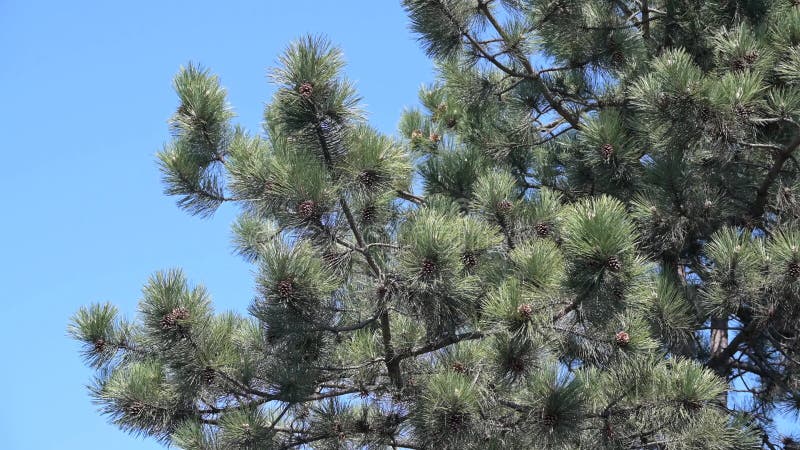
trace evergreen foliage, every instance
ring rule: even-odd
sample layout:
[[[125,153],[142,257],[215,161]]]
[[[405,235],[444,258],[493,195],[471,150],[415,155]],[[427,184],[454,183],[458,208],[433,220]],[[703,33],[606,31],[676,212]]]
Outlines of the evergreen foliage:
[[[800,144],[800,4],[794,0],[403,0],[412,28],[438,68],[438,80],[420,90],[421,107],[403,112],[396,139],[368,126],[354,86],[342,75],[342,53],[323,38],[303,37],[289,46],[271,76],[278,89],[265,111],[262,136],[237,128],[219,80],[207,70],[190,64],[174,78],[180,104],[170,123],[173,138],[158,155],[167,192],[189,213],[208,217],[223,202],[237,203],[243,212],[234,227],[236,251],[258,268],[258,295],[246,315],[213,313],[207,292],[176,270],[156,273],[144,288],[138,319],[126,322],[110,304],[94,304],[76,312],[69,329],[98,375],[90,390],[101,411],[122,429],[188,449],[388,448],[473,449],[796,449],[798,436],[774,426],[776,415],[800,413],[800,166],[794,156]]]

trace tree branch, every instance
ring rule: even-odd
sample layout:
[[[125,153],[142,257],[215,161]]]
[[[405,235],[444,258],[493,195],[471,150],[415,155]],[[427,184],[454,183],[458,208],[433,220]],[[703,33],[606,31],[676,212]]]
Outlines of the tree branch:
[[[531,64],[529,59],[524,55],[515,50],[513,53],[517,59],[524,67],[526,74],[521,74],[521,76],[533,80],[551,107],[555,110],[576,129],[580,129],[580,119],[576,117],[563,106],[562,102],[555,98],[541,78],[541,74],[534,69]],[[483,1],[479,1],[478,8],[489,21],[508,48],[515,48],[510,38],[501,25],[494,16],[488,6],[488,2]],[[488,56],[488,52],[478,43],[470,37],[468,37],[474,45],[478,45],[478,49],[484,56]],[[497,60],[493,58],[489,60],[497,65]]]
[[[750,214],[755,218],[760,217],[764,212],[769,190],[776,180],[785,163],[796,149],[800,146],[800,133],[798,133],[784,148],[777,156],[772,167],[761,184],[757,191],[756,198],[750,210]]]
[[[418,205],[422,205],[425,202],[423,198],[412,194],[408,192],[400,190],[396,190],[396,195],[400,198],[409,201]]]
[[[483,338],[485,334],[479,331],[474,331],[455,335],[451,335],[426,345],[414,348],[402,353],[398,354],[396,358],[400,360],[432,352],[462,341],[473,340]]]

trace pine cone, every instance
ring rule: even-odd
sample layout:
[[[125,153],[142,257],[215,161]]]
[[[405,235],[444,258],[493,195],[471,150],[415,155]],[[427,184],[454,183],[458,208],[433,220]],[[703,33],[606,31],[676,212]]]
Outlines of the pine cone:
[[[504,214],[508,213],[509,212],[513,209],[513,203],[506,199],[500,201],[496,204],[496,208],[499,213]]]
[[[432,259],[426,259],[422,261],[420,273],[423,277],[429,277],[433,275],[437,272],[438,268],[436,264]]]
[[[664,109],[668,107],[669,107],[672,102],[672,100],[668,94],[662,92],[658,94],[657,104],[659,108]]]
[[[446,121],[446,126],[451,129],[455,127],[457,124],[457,119],[453,118],[451,118]]]
[[[298,205],[297,212],[298,216],[305,220],[312,218],[315,214],[316,210],[316,203],[311,200],[306,200]]]
[[[179,322],[181,322],[189,319],[190,315],[189,310],[183,307],[175,307],[172,311],[168,313],[162,318],[161,325],[164,330],[168,330],[176,328],[180,329],[181,327]]]
[[[538,237],[544,238],[549,236],[550,232],[550,228],[548,224],[546,223],[540,223],[535,226],[535,230]]]
[[[607,259],[606,263],[606,267],[610,270],[614,272],[616,272],[620,270],[622,266],[621,262],[617,256],[612,256]]]
[[[453,363],[451,367],[453,371],[459,373],[464,374],[468,371],[467,370],[464,364],[460,362],[457,361]]]
[[[606,419],[605,425],[604,427],[604,431],[606,439],[613,439],[615,435],[613,428],[610,422]]]
[[[605,160],[609,160],[614,154],[614,148],[612,144],[608,143],[605,144],[600,147],[600,152],[602,156]]]
[[[308,82],[304,82],[299,86],[298,91],[301,97],[308,99],[313,95],[313,86],[312,84]]]
[[[375,206],[370,205],[365,207],[361,211],[361,222],[364,224],[372,224],[377,215]]]
[[[524,372],[526,367],[525,361],[519,357],[511,357],[508,361],[508,366],[510,371],[517,374]]]
[[[750,66],[754,64],[760,56],[758,51],[754,50],[751,50],[744,55],[743,58],[749,67]]]
[[[452,412],[445,417],[446,424],[452,432],[456,432],[460,431],[465,428],[469,420],[468,414],[459,412]]]
[[[471,252],[465,252],[461,258],[462,263],[465,268],[470,269],[477,267],[478,262],[477,258],[475,254]]]
[[[549,428],[553,428],[558,422],[558,417],[554,414],[546,413],[542,415],[542,423],[545,427]]]
[[[624,347],[628,345],[630,341],[630,337],[628,333],[624,331],[618,331],[615,336],[615,340],[616,344],[620,347]]]
[[[294,292],[295,288],[294,282],[292,278],[287,278],[280,281],[277,286],[277,291],[279,295],[284,298],[290,298]]]
[[[441,137],[436,133],[432,132],[429,136],[429,140],[433,143],[438,143],[441,139]]]
[[[361,171],[357,177],[358,182],[368,189],[375,187],[379,180],[379,175],[374,171],[370,170]]]
[[[419,140],[423,138],[423,133],[421,130],[417,129],[415,129],[411,134],[411,139],[414,140]]]
[[[245,422],[240,424],[241,428],[243,429],[245,433],[248,437],[252,437],[252,431],[251,426],[249,423]]]
[[[787,270],[788,274],[791,278],[796,279],[800,278],[800,264],[796,261],[792,261],[788,266]]]
[[[143,402],[137,401],[133,401],[126,406],[125,409],[128,414],[133,416],[137,416],[141,414],[145,411],[146,406]]]
[[[710,120],[711,116],[711,109],[706,106],[704,106],[699,110],[698,115],[699,118],[702,122],[706,122]]]
[[[533,312],[533,307],[529,304],[521,304],[517,309],[517,313],[518,313],[520,317],[526,320],[530,320],[532,316]]]
[[[204,370],[202,375],[204,383],[207,385],[211,385],[214,381],[216,376],[216,373],[214,369],[210,367],[206,367]]]
[[[355,423],[355,427],[358,432],[363,433],[368,433],[371,431],[371,427],[368,420],[365,418],[364,418],[357,420]]]
[[[93,343],[95,352],[103,352],[106,346],[106,341],[102,338],[98,338],[93,341]]]
[[[734,111],[737,117],[743,120],[748,120],[753,112],[753,108],[748,106],[739,104],[735,106]]]
[[[626,60],[624,53],[618,50],[617,50],[612,53],[611,58],[612,63],[616,66],[622,66],[625,62],[625,58]]]
[[[740,71],[750,67],[757,61],[759,57],[759,53],[755,50],[751,50],[742,56],[733,60],[731,63],[732,70],[736,71]]]
[[[702,403],[696,400],[684,400],[682,403],[684,408],[689,411],[697,411],[702,408]]]

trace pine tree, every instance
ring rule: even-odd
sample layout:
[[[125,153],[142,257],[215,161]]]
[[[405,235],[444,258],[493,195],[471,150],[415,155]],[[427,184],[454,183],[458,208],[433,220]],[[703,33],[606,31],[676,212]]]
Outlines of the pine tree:
[[[404,112],[396,139],[368,127],[353,85],[343,77],[341,53],[322,38],[306,37],[289,46],[272,76],[279,89],[265,111],[263,137],[236,127],[220,81],[207,70],[190,64],[174,78],[180,104],[171,122],[173,138],[159,156],[167,191],[188,212],[208,217],[224,201],[240,205],[242,213],[234,228],[238,253],[258,267],[258,295],[246,315],[213,313],[206,290],[190,284],[179,271],[158,272],[145,286],[137,321],[123,320],[111,304],[95,304],[77,311],[69,328],[98,374],[90,393],[119,428],[189,449],[384,448],[469,449],[696,449],[797,448],[797,436],[773,426],[777,414],[800,412],[800,166],[793,155],[800,145],[800,4],[795,0],[403,0],[415,33],[438,67],[438,80],[420,91],[421,108]]]

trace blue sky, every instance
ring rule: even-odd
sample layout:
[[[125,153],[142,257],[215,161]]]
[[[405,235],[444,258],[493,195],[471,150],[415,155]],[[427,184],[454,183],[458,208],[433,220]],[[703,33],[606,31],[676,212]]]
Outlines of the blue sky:
[[[192,281],[207,285],[218,309],[244,311],[254,294],[251,267],[231,253],[229,226],[236,210],[224,207],[210,221],[188,216],[163,194],[154,154],[168,138],[167,120],[177,105],[169,82],[182,63],[198,61],[220,76],[243,127],[259,131],[263,106],[273,91],[265,75],[289,40],[306,33],[325,33],[345,51],[348,75],[356,81],[374,126],[387,133],[393,133],[403,107],[415,104],[418,85],[432,79],[431,64],[417,45],[397,0],[230,1],[225,3],[205,1],[67,1],[0,0],[0,153],[6,168],[0,182],[5,214],[0,222],[0,306],[2,354],[0,385],[7,388],[0,414],[0,446],[4,449],[160,449],[153,441],[125,435],[97,414],[84,388],[91,375],[78,356],[78,345],[66,337],[67,320],[78,307],[91,302],[112,301],[127,315],[134,315],[142,284],[155,270],[181,266]]]
[[[167,119],[178,105],[169,83],[181,64],[197,60],[220,76],[242,126],[259,131],[263,106],[273,91],[265,75],[289,40],[306,33],[325,33],[345,51],[348,75],[357,83],[374,126],[387,133],[393,133],[403,107],[415,104],[419,85],[432,79],[431,66],[408,29],[405,15],[396,0],[296,1],[85,1],[0,0],[0,154],[6,167],[0,181],[4,212],[0,225],[0,308],[3,361],[0,377],[5,407],[0,408],[0,446],[4,449],[144,449],[161,447],[149,440],[128,436],[98,416],[84,388],[91,375],[79,358],[77,344],[67,338],[65,329],[72,313],[82,305],[98,301],[114,301],[126,315],[134,315],[142,284],[154,270],[181,266],[191,280],[207,285],[218,310],[244,310],[254,294],[251,267],[231,253],[229,226],[236,210],[224,207],[210,221],[188,216],[163,195],[154,155],[168,138]]]

